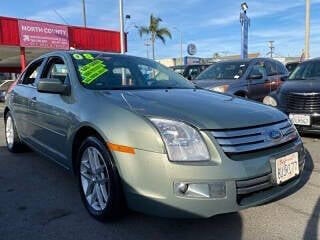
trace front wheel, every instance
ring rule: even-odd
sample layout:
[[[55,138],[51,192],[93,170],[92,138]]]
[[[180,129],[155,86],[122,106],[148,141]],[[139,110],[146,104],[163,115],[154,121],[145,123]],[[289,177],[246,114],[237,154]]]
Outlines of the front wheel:
[[[81,197],[84,204],[89,213],[96,219],[100,221],[107,221],[119,216],[123,211],[124,207],[124,203],[120,178],[111,156],[105,146],[97,137],[91,136],[84,141],[81,146],[78,153],[78,179]]]

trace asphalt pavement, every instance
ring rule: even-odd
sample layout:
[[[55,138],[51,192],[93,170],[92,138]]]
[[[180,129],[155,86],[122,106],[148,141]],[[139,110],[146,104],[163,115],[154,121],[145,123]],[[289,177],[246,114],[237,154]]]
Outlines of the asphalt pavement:
[[[188,239],[205,239],[210,240],[231,239],[235,240],[246,239],[258,240],[263,239],[288,239],[292,240],[296,239],[313,240],[320,239],[320,136],[307,136],[302,139],[310,154],[307,160],[306,167],[301,184],[295,189],[293,194],[274,202],[235,213],[216,216],[209,219],[181,220],[160,218],[133,212],[128,212],[127,216],[117,221],[103,224],[94,220],[88,215],[81,202],[76,181],[72,175],[56,164],[32,152],[17,154],[11,154],[6,150],[4,136],[4,125],[1,118],[0,125],[0,240],[22,239],[35,240],[45,239],[49,240],[54,239],[85,239],[106,240],[135,239],[139,240],[148,239],[154,240],[159,239],[173,240]],[[0,106],[0,117],[3,118],[1,104]]]

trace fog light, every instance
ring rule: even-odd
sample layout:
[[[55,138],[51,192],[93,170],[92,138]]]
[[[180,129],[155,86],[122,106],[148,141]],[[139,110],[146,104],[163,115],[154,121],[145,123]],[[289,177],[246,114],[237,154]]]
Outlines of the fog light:
[[[177,195],[181,197],[194,198],[208,198],[206,199],[212,198],[217,199],[226,197],[226,186],[225,182],[214,182],[212,183],[176,183],[174,186],[174,190],[176,194]]]
[[[188,184],[184,183],[179,183],[177,187],[179,192],[183,194],[185,194],[188,189]]]

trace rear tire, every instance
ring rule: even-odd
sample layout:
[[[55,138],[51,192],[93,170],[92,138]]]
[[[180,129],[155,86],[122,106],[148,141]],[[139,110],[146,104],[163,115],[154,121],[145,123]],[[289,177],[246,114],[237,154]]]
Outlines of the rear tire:
[[[7,113],[5,117],[5,136],[7,147],[8,150],[13,153],[17,153],[22,152],[26,150],[26,147],[21,141],[18,134],[13,118],[10,112],[7,112]]]
[[[77,155],[77,171],[80,194],[83,203],[90,214],[93,217],[97,220],[103,222],[113,220],[121,216],[125,208],[121,182],[118,172],[110,154],[105,145],[96,136],[90,136],[82,143]]]

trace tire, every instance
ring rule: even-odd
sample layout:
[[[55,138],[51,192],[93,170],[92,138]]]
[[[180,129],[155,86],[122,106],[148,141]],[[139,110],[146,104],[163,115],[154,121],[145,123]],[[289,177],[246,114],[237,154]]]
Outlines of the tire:
[[[10,152],[15,153],[17,153],[22,152],[26,150],[26,147],[21,141],[18,134],[13,118],[10,112],[7,112],[6,116],[5,117],[5,136],[7,148]]]
[[[113,220],[121,216],[125,207],[121,181],[115,165],[112,160],[112,157],[105,145],[96,136],[90,136],[84,140],[84,141],[81,145],[77,155],[77,174],[80,193],[82,201],[91,216],[97,220],[103,222]]]

